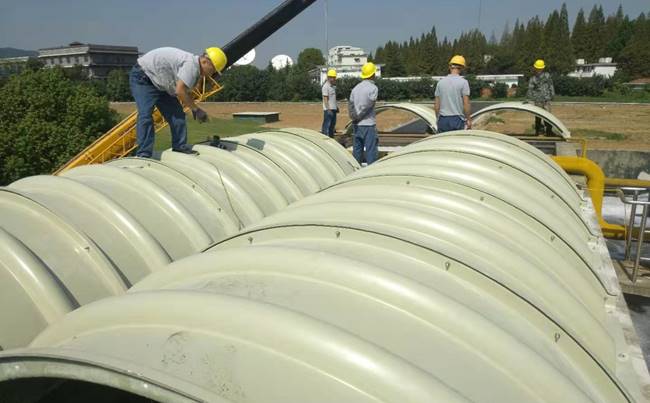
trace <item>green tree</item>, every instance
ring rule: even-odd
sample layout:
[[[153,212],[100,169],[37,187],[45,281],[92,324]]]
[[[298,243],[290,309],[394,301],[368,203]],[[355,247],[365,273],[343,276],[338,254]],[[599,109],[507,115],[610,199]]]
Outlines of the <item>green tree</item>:
[[[543,55],[543,45],[544,25],[537,16],[529,20],[522,38],[522,41],[517,63],[517,70],[527,73],[530,73],[532,64]]]
[[[118,102],[134,101],[130,90],[128,73],[124,70],[116,69],[110,71],[107,77],[105,92],[109,101]]]
[[[587,59],[589,56],[589,48],[590,48],[588,31],[584,13],[583,9],[580,9],[577,16],[572,33],[571,40],[576,58]]]
[[[384,50],[383,46],[379,46],[375,51],[374,60],[375,63],[384,63],[385,59],[384,58]]]
[[[565,74],[573,70],[575,61],[570,39],[570,34],[568,24],[568,15],[565,3],[563,5],[560,13],[554,11],[547,20],[544,30],[543,41],[543,52],[541,57],[548,63],[550,73],[558,73]]]
[[[650,39],[650,20],[642,13],[637,19],[634,24],[634,30],[633,35],[626,46],[621,53],[619,59],[620,65],[624,72],[632,78],[650,77]]]
[[[221,80],[223,86],[223,90],[216,94],[216,100],[220,101],[241,102],[263,102],[267,100],[268,86],[269,82],[266,70],[261,70],[256,67],[251,65],[245,66],[235,66],[225,72]]]
[[[31,57],[27,60],[26,64],[26,68],[33,71],[42,69],[44,67],[44,63],[42,61],[35,57]]]
[[[634,23],[630,20],[628,16],[623,14],[622,6],[619,6],[616,15],[609,18],[607,23],[608,27],[608,43],[606,49],[606,56],[612,57],[617,62],[621,53],[628,44],[634,33]]]
[[[406,75],[406,70],[403,57],[399,45],[395,42],[390,41],[385,45],[383,53],[383,59],[384,67],[382,71],[382,75],[389,77],[397,77]]]
[[[434,75],[440,62],[440,49],[437,36],[436,28],[433,26],[431,31],[425,35],[422,36],[420,42],[420,46],[418,50],[418,62],[422,73]]]
[[[449,62],[454,52],[453,44],[449,41],[447,37],[445,37],[439,47],[438,57],[436,58],[435,69],[433,72],[434,75],[445,75],[449,73]]]
[[[484,35],[479,30],[474,30],[464,33],[462,33],[458,40],[454,42],[453,53],[463,55],[467,62],[467,66],[466,70],[467,74],[480,74],[484,72],[485,66],[484,56],[486,55],[487,45],[487,41]]]
[[[491,74],[501,74],[514,73],[515,71],[516,57],[516,48],[514,44],[515,40],[514,41],[515,32],[511,32],[510,26],[509,22],[506,22],[501,38],[496,46],[493,46],[492,57],[486,65],[486,73]],[[518,29],[519,22],[517,21],[515,25],[515,29]]]
[[[288,66],[277,71],[270,63],[266,70],[268,83],[267,84],[267,99],[275,101],[289,101],[290,99],[287,86],[287,82],[291,67]]]
[[[607,43],[604,12],[602,6],[595,6],[591,10],[587,24],[587,34],[589,39],[588,42],[587,60],[593,62],[597,62],[599,58],[605,57],[605,50]]]
[[[4,185],[26,176],[49,173],[70,159],[95,139],[116,124],[117,116],[110,108],[106,99],[98,96],[90,86],[78,84],[67,79],[61,69],[43,69],[36,71],[25,71],[11,78],[0,90],[0,185]]]
[[[320,86],[311,79],[307,71],[303,71],[297,68],[292,68],[287,78],[287,85],[289,100],[294,101],[315,101],[321,99],[321,91]]]
[[[299,70],[304,71],[308,71],[320,66],[326,65],[325,59],[320,49],[312,48],[306,48],[299,54],[298,59],[296,66]]]

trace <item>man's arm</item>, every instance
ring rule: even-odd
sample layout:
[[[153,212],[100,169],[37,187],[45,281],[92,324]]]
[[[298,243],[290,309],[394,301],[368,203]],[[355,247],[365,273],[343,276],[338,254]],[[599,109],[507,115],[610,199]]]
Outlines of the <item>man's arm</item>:
[[[186,85],[182,80],[178,80],[176,84],[176,94],[177,96],[185,107],[189,107],[193,112],[198,108],[195,103],[190,93],[189,89]]]
[[[434,110],[437,118],[439,115],[441,106],[440,101],[440,97],[438,96],[435,97]]]
[[[197,120],[201,123],[208,122],[208,116],[205,111],[198,107],[190,93],[190,90],[182,80],[178,80],[176,84],[176,94],[179,99],[184,106],[190,108],[190,109],[195,120]]]
[[[555,93],[554,84],[552,79],[549,75],[549,82],[551,95],[551,99],[553,99],[555,97]]]
[[[466,120],[467,129],[471,129],[472,127],[471,112],[471,105],[469,96],[463,96],[464,111]]]
[[[325,110],[329,110],[329,96],[327,96],[323,95],[323,105]]]
[[[466,121],[466,125],[467,129],[472,129],[471,112],[471,107],[470,100],[471,90],[469,86],[469,81],[465,80],[462,92],[463,100],[463,107]]]

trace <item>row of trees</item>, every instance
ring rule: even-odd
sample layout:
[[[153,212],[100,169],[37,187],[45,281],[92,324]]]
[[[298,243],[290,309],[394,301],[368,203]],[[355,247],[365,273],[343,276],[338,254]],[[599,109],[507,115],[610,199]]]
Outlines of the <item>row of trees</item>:
[[[596,62],[603,57],[611,57],[619,63],[627,79],[650,75],[650,18],[643,13],[633,20],[624,13],[622,6],[613,14],[606,17],[601,6],[594,6],[587,17],[581,8],[571,31],[566,4],[559,10],[553,11],[545,21],[536,16],[525,23],[517,20],[512,29],[507,23],[499,41],[493,32],[489,40],[478,30],[468,31],[452,41],[445,37],[441,42],[437,36],[435,27],[429,32],[401,43],[390,41],[376,50],[374,54],[374,61],[385,65],[383,72],[387,76],[439,75],[446,74],[448,61],[453,54],[463,54],[468,60],[468,74],[481,74],[529,73],[534,60],[541,58],[546,60],[552,73],[566,74],[574,69],[576,59],[584,59],[588,62]]]

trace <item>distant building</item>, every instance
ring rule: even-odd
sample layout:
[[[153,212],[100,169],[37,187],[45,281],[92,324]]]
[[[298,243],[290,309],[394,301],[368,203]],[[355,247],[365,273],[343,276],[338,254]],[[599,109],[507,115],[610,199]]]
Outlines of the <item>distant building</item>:
[[[576,59],[576,67],[575,71],[568,74],[569,77],[586,78],[590,78],[598,75],[608,79],[613,76],[617,70],[617,63],[614,63],[611,57],[607,57],[605,58],[600,58],[598,63],[585,63],[585,59]]]
[[[94,44],[85,44],[77,42],[73,42],[67,46],[39,49],[39,54],[38,58],[44,63],[45,67],[51,67],[60,66],[64,68],[69,68],[80,65],[89,78],[106,78],[108,74],[111,70],[120,69],[126,70],[135,65],[139,56],[138,48],[129,46],[100,45]]]
[[[20,72],[25,69],[29,60],[35,58],[31,56],[24,56],[22,57],[0,58],[0,77],[6,77],[10,75],[16,74]]]
[[[499,75],[477,75],[476,79],[490,84],[494,84],[501,83],[506,84],[510,89],[514,86],[518,85],[519,79],[525,76],[522,74],[501,74]],[[423,79],[430,79],[437,82],[446,76],[411,76],[409,77],[395,77],[385,78],[385,80],[395,81],[402,82],[417,81]]]
[[[327,66],[321,66],[310,72],[313,79],[322,85],[327,79],[327,71],[331,68],[335,69],[339,78],[360,78],[362,66],[368,62],[368,54],[361,48],[350,46],[336,46],[329,50],[327,58]],[[377,65],[377,78],[381,78],[381,65]]]

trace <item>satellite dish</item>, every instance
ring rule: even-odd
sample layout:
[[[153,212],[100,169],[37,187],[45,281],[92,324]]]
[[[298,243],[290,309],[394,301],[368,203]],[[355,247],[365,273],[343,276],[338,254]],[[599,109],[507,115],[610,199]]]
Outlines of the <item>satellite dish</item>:
[[[233,64],[236,66],[243,66],[251,64],[255,60],[256,54],[256,53],[255,49],[253,49],[250,51],[241,58],[236,62]]]
[[[274,57],[273,57],[271,61],[272,66],[276,70],[280,70],[293,65],[294,63],[291,57],[286,55],[278,55]]]

